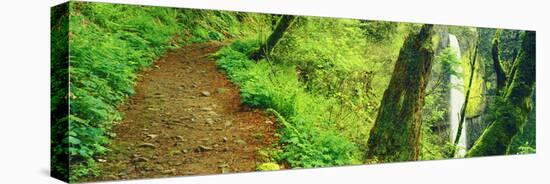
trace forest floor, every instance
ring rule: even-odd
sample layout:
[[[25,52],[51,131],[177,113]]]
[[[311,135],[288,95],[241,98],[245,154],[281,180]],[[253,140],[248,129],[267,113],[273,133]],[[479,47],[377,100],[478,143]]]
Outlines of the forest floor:
[[[151,68],[142,72],[135,87],[135,94],[124,104],[119,107],[119,111],[123,113],[124,118],[113,127],[114,137],[109,147],[110,152],[98,161],[101,172],[100,176],[83,179],[89,181],[145,178],[188,175],[255,171],[257,163],[256,149],[272,147],[277,141],[274,135],[276,131],[274,120],[268,116],[261,110],[248,108],[241,105],[238,87],[232,84],[217,68],[215,62],[209,55],[216,52],[224,44],[215,42],[188,45],[168,53],[163,57],[157,60]]]

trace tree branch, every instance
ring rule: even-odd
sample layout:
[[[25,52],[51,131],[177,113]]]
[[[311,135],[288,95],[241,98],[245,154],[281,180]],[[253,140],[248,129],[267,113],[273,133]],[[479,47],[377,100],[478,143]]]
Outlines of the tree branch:
[[[504,88],[506,84],[507,76],[506,78],[506,73],[503,68],[501,64],[500,58],[499,43],[500,31],[502,30],[497,30],[494,37],[492,45],[492,51],[493,65],[495,70],[497,81],[497,93],[500,93]]]
[[[470,64],[470,76],[467,90],[464,103],[461,109],[458,131],[454,140],[454,145],[458,144],[461,133],[465,119],[466,115],[466,111],[468,103],[474,76],[475,72],[475,64],[476,64],[478,49],[480,40],[478,37],[478,41],[474,49],[474,53],[471,59]]]

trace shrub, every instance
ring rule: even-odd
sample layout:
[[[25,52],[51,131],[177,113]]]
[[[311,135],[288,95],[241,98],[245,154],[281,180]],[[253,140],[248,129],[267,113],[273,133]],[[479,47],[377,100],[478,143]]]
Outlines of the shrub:
[[[324,110],[331,105],[329,99],[307,93],[298,79],[293,65],[273,65],[265,61],[256,63],[248,59],[246,53],[257,47],[255,40],[237,41],[229,46],[222,49],[216,54],[218,66],[225,71],[231,80],[240,86],[241,102],[252,107],[265,108],[276,116],[283,127],[280,131],[282,135],[280,142],[283,147],[283,152],[277,157],[279,161],[288,163],[292,167],[315,167],[356,164],[360,162],[361,153],[355,144],[332,129],[329,124],[322,124]]]

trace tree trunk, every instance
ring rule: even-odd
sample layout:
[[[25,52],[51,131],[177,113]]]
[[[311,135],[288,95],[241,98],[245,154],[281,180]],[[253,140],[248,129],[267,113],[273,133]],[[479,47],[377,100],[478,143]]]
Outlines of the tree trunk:
[[[506,84],[506,74],[504,70],[500,61],[499,41],[500,34],[500,30],[497,30],[494,37],[492,45],[492,53],[493,65],[495,70],[497,83],[497,94],[500,94],[503,90],[503,89]]]
[[[509,72],[508,76],[510,76],[507,80],[511,81],[514,80],[515,74],[517,70],[518,66],[517,68],[518,65],[515,65],[515,62],[519,54],[518,51],[518,49],[516,48],[513,53],[513,57],[511,61],[512,62],[512,66]],[[519,39],[519,33],[516,34],[516,39]]]
[[[281,16],[282,15],[271,15],[271,31],[274,31],[277,26],[277,23]]]
[[[375,159],[381,162],[404,161],[417,160],[419,155],[419,146],[421,123],[422,123],[421,110],[424,104],[425,89],[430,78],[430,73],[434,57],[434,52],[432,47],[433,25],[424,24],[419,33],[413,33],[409,34],[402,47],[391,78],[390,83],[384,94],[374,126],[371,130],[368,144],[367,159]]]
[[[253,60],[258,60],[262,59],[272,51],[279,41],[283,36],[288,28],[291,26],[294,21],[296,17],[292,15],[283,15],[280,19],[275,29],[272,33],[268,38],[266,43],[261,45],[259,49],[251,54],[250,54],[249,58]]]
[[[531,97],[533,93],[536,80],[536,74],[535,69],[536,61],[536,35],[534,31],[528,31],[524,34],[520,52],[517,60],[514,64],[513,68],[517,68],[513,80],[509,81],[506,91],[501,94],[496,104],[496,117],[492,124],[487,128],[468,153],[467,157],[494,155],[501,155],[506,153],[512,140],[525,124],[528,118],[528,115],[532,108],[532,101]]]
[[[477,44],[476,44],[474,52],[471,60],[470,67],[470,76],[467,91],[466,93],[464,102],[461,110],[459,124],[456,136],[454,140],[454,145],[458,145],[459,139],[460,139],[466,115],[466,111],[468,103],[474,76],[475,74],[475,66],[477,58],[478,48],[479,44],[479,40]]]

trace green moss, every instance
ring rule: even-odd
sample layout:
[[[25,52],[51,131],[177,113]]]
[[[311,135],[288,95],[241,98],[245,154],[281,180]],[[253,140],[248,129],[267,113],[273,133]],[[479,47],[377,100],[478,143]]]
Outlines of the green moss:
[[[531,105],[532,95],[534,91],[535,79],[535,36],[535,32],[527,31],[524,35],[520,52],[521,53],[514,65],[517,71],[508,85],[506,89],[497,99],[495,106],[496,111],[494,116],[495,120],[484,132],[467,154],[470,157],[476,156],[497,155],[506,154],[511,143],[515,136],[522,130],[528,119],[532,109]]]
[[[375,159],[385,162],[418,160],[420,151],[420,134],[422,122],[422,112],[415,109],[422,109],[426,86],[429,80],[431,69],[434,59],[434,55],[432,45],[432,39],[434,34],[433,25],[422,25],[420,32],[411,32],[400,51],[390,83],[385,92],[378,112],[377,118],[368,140],[367,159]]]
[[[466,156],[469,157],[479,156],[496,155],[501,155],[506,153],[511,142],[513,138],[522,126],[521,122],[525,122],[522,116],[523,113],[521,109],[516,106],[502,100],[496,104],[498,104],[498,106],[496,114],[497,120],[490,125],[483,133],[478,140],[470,150]]]
[[[466,109],[466,117],[471,117],[479,115],[484,112],[485,108],[485,101],[484,92],[485,88],[484,86],[485,82],[483,78],[483,70],[482,66],[484,62],[479,56],[477,59],[482,61],[477,61],[476,64],[474,78],[472,81],[469,98],[468,101],[468,105]],[[464,76],[464,81],[466,81],[464,85],[467,86],[467,82],[469,81],[470,76],[469,76],[471,68],[469,65],[470,61],[466,55],[461,58],[461,60]]]
[[[256,170],[261,171],[270,171],[279,170],[281,169],[279,165],[275,163],[270,162],[268,163],[263,163],[257,166]]]

